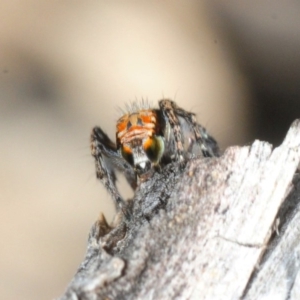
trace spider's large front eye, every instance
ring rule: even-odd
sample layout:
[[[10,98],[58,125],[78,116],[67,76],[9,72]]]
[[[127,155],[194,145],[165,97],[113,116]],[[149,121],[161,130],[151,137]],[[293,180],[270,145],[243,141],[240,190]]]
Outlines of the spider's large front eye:
[[[130,147],[126,146],[123,145],[121,148],[121,153],[123,157],[127,162],[133,166],[134,163],[132,151]]]
[[[162,156],[164,151],[164,143],[162,138],[160,137],[150,137],[144,142],[143,147],[145,152],[148,158],[154,163],[158,163]]]

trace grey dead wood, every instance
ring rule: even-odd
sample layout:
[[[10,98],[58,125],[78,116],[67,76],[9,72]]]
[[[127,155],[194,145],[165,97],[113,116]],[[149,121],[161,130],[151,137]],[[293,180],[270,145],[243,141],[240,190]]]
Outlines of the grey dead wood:
[[[296,120],[292,125],[282,145],[273,150],[271,145],[265,142],[256,141],[250,146],[228,148],[220,158],[203,158],[190,161],[182,172],[177,165],[171,164],[147,182],[140,184],[131,203],[133,215],[129,222],[124,222],[119,214],[113,225],[108,225],[102,215],[92,228],[88,240],[87,250],[85,258],[61,299],[243,299],[286,299],[300,299],[300,180],[296,173],[300,158],[300,121]]]

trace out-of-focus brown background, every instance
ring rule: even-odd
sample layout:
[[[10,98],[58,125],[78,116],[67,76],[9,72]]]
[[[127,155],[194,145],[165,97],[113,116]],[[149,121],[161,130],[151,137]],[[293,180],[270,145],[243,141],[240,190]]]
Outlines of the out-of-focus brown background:
[[[0,225],[0,294],[2,299],[52,299],[62,293],[83,258],[88,232],[101,210],[111,219],[113,212],[113,204],[103,187],[95,178],[94,164],[89,152],[89,134],[93,126],[100,125],[113,138],[117,117],[116,107],[136,99],[147,98],[155,104],[163,97],[175,99],[180,106],[197,113],[198,119],[220,142],[222,148],[232,144],[248,144],[255,138],[264,139],[276,144],[280,142],[293,119],[300,116],[300,95],[300,4],[296,1],[209,1],[44,1],[38,0],[6,1],[0,1],[0,206],[1,210]],[[121,185],[122,194],[130,195],[128,187]]]

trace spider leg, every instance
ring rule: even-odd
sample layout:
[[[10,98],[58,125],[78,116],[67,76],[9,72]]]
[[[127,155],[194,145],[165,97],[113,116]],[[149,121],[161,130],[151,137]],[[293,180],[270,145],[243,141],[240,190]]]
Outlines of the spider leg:
[[[202,138],[201,137],[201,141],[202,145],[201,146],[203,154],[206,157],[218,157],[220,156],[220,152],[219,147],[216,140],[210,135],[207,132],[205,128],[198,124],[197,125],[198,129]]]
[[[96,171],[97,178],[102,182],[114,200],[118,208],[122,210],[126,218],[129,218],[129,214],[126,203],[120,194],[116,186],[116,180],[115,169],[119,170],[124,172],[126,179],[135,190],[136,184],[135,174],[130,165],[124,160],[119,155],[115,145],[102,130],[100,127],[96,127],[92,129],[91,140],[91,149],[92,155],[95,159]]]
[[[201,145],[201,149],[204,156],[205,157],[212,157],[219,156],[219,149],[217,143],[215,139],[209,135],[204,127],[197,123],[197,120],[195,114],[184,110],[177,106],[175,102],[174,103],[174,108],[179,116],[183,117],[188,123],[190,127],[194,132],[196,140],[197,143]]]
[[[174,102],[169,100],[166,101],[169,101],[171,106],[172,106],[173,111],[179,116],[185,119],[185,120],[193,131],[195,135],[196,141],[201,147],[201,151],[202,151],[204,157],[212,157],[219,156],[219,149],[217,143],[214,138],[209,135],[204,127],[197,123],[196,117],[194,113],[188,112],[177,106],[178,105]]]
[[[179,120],[178,119],[174,110],[174,104],[176,108],[176,103],[172,101],[167,99],[164,99],[159,101],[159,105],[160,109],[162,112],[164,117],[170,125],[173,131],[175,143],[176,145],[176,156],[175,154],[176,160],[177,160],[182,163],[183,161],[184,163],[184,149],[182,139],[182,134]]]

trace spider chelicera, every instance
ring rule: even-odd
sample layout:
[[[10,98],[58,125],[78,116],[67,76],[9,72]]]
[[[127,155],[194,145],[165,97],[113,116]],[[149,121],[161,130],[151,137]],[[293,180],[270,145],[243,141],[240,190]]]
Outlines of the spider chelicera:
[[[135,103],[128,107],[128,112],[121,117],[117,122],[116,129],[116,143],[112,142],[108,136],[98,127],[93,128],[91,136],[91,149],[92,155],[95,159],[97,177],[101,180],[115,202],[117,207],[122,210],[126,218],[130,217],[125,201],[121,196],[116,186],[116,178],[115,171],[121,171],[125,176],[131,187],[135,190],[139,183],[148,180],[153,174],[172,162],[177,162],[183,167],[188,160],[197,157],[211,157],[219,155],[219,150],[216,141],[209,135],[204,127],[197,123],[195,114],[188,112],[177,106],[175,102],[167,99],[159,100],[159,108],[151,108],[148,103],[143,102],[140,104]]]

